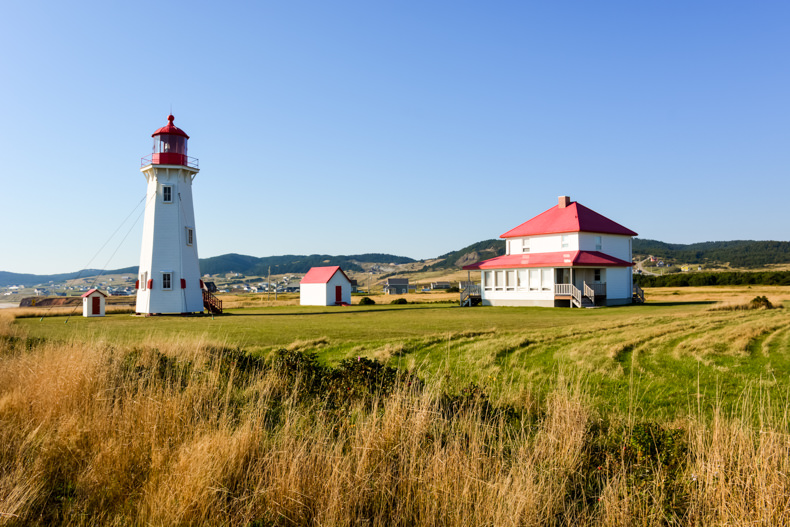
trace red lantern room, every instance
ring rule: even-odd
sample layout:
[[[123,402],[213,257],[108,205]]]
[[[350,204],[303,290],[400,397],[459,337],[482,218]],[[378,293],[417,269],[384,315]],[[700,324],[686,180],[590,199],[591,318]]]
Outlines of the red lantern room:
[[[149,164],[172,165],[180,165],[198,168],[198,164],[197,159],[187,157],[187,143],[189,136],[182,130],[177,127],[173,124],[174,119],[174,115],[169,115],[167,125],[155,131],[152,135],[153,139],[153,153],[149,156],[144,157],[142,161],[143,167]]]

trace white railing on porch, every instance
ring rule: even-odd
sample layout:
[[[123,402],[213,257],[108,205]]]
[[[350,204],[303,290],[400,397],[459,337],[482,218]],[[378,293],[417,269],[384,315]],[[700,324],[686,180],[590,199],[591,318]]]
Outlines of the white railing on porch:
[[[572,284],[555,284],[555,296],[572,296],[574,291],[575,290],[579,290]]]
[[[596,295],[601,296],[606,296],[606,283],[598,283],[588,284],[584,281],[584,296],[591,299],[594,305]]]

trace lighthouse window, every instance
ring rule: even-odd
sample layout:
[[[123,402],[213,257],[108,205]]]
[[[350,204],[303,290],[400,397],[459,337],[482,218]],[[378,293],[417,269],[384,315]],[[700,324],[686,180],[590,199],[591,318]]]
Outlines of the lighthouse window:
[[[186,231],[186,244],[190,246],[193,245],[193,229],[187,226]]]
[[[162,273],[162,289],[168,290],[173,288],[171,283],[172,279],[172,274],[170,273]]]
[[[162,187],[163,193],[163,201],[166,203],[172,203],[172,186],[164,186]]]

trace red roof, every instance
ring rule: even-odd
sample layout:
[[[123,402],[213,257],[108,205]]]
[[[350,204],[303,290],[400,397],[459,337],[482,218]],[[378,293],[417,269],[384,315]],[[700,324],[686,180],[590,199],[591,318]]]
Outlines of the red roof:
[[[165,126],[158,129],[152,134],[152,138],[158,135],[166,134],[183,136],[188,139],[190,138],[184,131],[177,127],[173,123],[174,117],[171,113],[168,118],[169,123]]]
[[[324,267],[312,267],[300,282],[300,284],[315,284],[328,283],[333,276],[338,272],[339,272],[350,282],[347,275],[342,270],[339,266],[328,266]]]
[[[536,235],[572,232],[588,232],[636,236],[637,233],[576,202],[572,202],[567,206],[563,208],[557,205],[522,224],[501,235],[500,238],[507,238]]]
[[[475,270],[513,268],[540,267],[624,267],[632,266],[633,264],[598,251],[563,251],[561,252],[516,254],[505,255],[468,265],[463,267],[464,270]]]
[[[82,295],[81,296],[82,298],[87,297],[93,293],[96,292],[106,297],[107,295],[95,288],[93,289],[91,289]]]

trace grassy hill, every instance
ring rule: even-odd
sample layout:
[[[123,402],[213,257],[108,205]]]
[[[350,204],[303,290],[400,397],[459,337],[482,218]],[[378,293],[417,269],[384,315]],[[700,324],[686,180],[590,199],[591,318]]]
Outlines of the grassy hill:
[[[697,243],[693,244],[674,244],[648,239],[634,238],[633,251],[635,258],[651,255],[681,263],[696,264],[728,265],[732,268],[747,269],[775,264],[790,264],[790,242],[741,240]],[[362,264],[399,265],[418,262],[412,258],[380,253],[370,253],[354,255],[288,255],[260,257],[232,253],[200,260],[201,273],[218,274],[233,272],[254,276],[265,276],[271,266],[271,274],[301,274],[316,266],[338,265],[348,272],[365,272]],[[506,245],[502,239],[487,239],[439,256],[433,263],[405,271],[400,270],[393,274],[433,273],[458,270],[465,265],[504,254]],[[23,274],[0,271],[0,286],[21,285],[30,286],[53,281],[57,282],[74,278],[94,276],[102,271],[94,269],[76,272],[47,275]],[[119,274],[136,274],[137,266],[105,271],[104,275]]]
[[[633,242],[633,252],[635,257],[650,255],[689,264],[728,264],[732,267],[739,268],[752,268],[775,264],[790,263],[790,242],[776,241],[762,241],[744,240],[705,242],[690,244],[674,244],[648,239],[635,238]]]
[[[478,261],[491,258],[505,254],[505,244],[503,240],[497,239],[490,239],[472,244],[462,249],[445,254],[438,257],[441,260],[425,268],[425,270],[446,269],[459,268]]]

